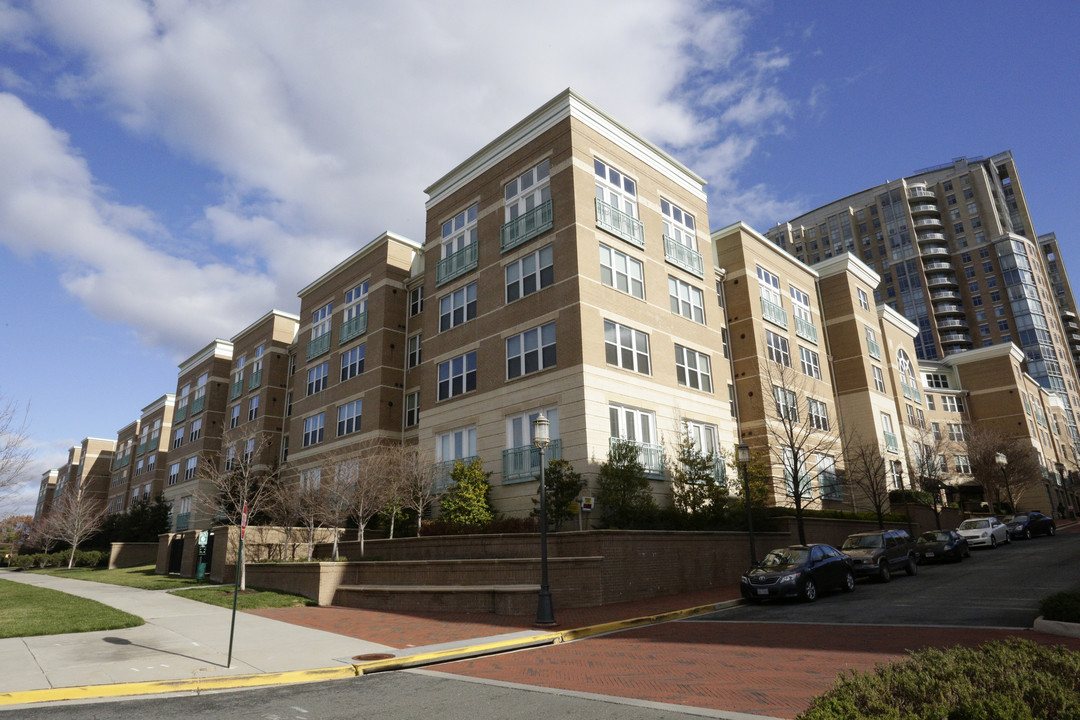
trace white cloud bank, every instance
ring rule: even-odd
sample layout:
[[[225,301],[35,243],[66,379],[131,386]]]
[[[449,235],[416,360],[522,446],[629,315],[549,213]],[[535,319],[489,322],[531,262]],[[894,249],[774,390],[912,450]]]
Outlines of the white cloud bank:
[[[789,63],[780,52],[746,53],[747,10],[711,2],[596,1],[562,0],[498,11],[488,1],[302,2],[258,0],[219,2],[67,1],[15,6],[0,3],[0,49],[29,63],[32,71],[0,66],[0,128],[0,241],[22,255],[45,253],[64,268],[63,286],[102,319],[130,324],[144,341],[183,356],[216,336],[228,337],[271,307],[295,308],[295,292],[386,227],[422,240],[424,187],[562,89],[571,86],[623,122],[709,179],[714,227],[740,219],[769,224],[788,209],[763,187],[741,188],[735,179],[763,134],[779,132],[792,106],[776,84]],[[179,162],[194,162],[219,174],[221,187],[197,228],[163,227],[163,208],[134,207],[101,186],[65,131],[27,106],[31,93],[89,108],[104,122],[118,123],[136,139],[165,143]]]

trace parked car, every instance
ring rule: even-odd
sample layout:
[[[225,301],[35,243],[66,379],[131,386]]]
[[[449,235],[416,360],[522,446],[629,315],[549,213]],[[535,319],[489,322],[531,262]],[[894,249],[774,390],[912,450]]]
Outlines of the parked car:
[[[1029,512],[1016,514],[1006,520],[1005,523],[1012,538],[1032,539],[1035,535],[1043,535],[1054,536],[1056,532],[1056,524],[1052,518],[1037,511],[1027,511]]]
[[[922,533],[917,540],[916,546],[921,562],[933,562],[949,560],[959,562],[966,557],[970,557],[970,550],[967,540],[956,532],[951,530],[937,530]]]
[[[987,517],[983,518],[971,518],[963,521],[957,529],[957,533],[966,539],[971,547],[977,547],[986,545],[995,548],[1000,544],[1006,544],[1010,542],[1010,536],[1007,526],[995,517]]]
[[[841,550],[852,558],[855,574],[860,577],[867,576],[875,577],[882,582],[889,582],[893,573],[902,569],[913,577],[917,572],[917,557],[915,545],[905,530],[884,530],[880,531],[857,533],[849,536],[843,543]]]
[[[851,559],[830,545],[814,544],[778,548],[769,552],[762,561],[743,575],[741,581],[741,592],[744,597],[751,600],[785,597],[796,597],[808,603],[816,599],[820,590],[837,588],[849,593],[855,588],[855,576]]]

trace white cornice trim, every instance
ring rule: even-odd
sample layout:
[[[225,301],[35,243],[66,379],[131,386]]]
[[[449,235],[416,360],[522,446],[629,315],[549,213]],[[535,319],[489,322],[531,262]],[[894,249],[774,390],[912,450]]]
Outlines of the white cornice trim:
[[[883,322],[888,322],[909,334],[913,338],[919,334],[918,326],[912,322],[899,312],[887,305],[883,304],[877,306],[879,319]]]
[[[741,231],[749,235],[770,251],[778,256],[782,262],[788,263],[802,270],[817,280],[819,276],[818,271],[799,260],[743,221],[739,221],[711,233],[710,238],[714,245],[723,238],[737,231]]]
[[[841,255],[814,264],[813,268],[818,271],[821,277],[826,277],[845,272],[849,273],[862,282],[869,285],[871,291],[880,284],[881,277],[877,272],[849,252],[845,252]]]
[[[410,239],[387,230],[366,243],[358,250],[302,289],[297,294],[301,299],[310,292],[322,285],[349,267],[358,260],[380,247],[388,244],[392,241],[404,245],[415,253],[419,253],[423,249],[420,244]]]
[[[211,342],[205,347],[178,366],[179,370],[178,375],[182,376],[193,369],[201,363],[214,357],[219,357],[232,360],[233,345],[230,341],[218,338]]]

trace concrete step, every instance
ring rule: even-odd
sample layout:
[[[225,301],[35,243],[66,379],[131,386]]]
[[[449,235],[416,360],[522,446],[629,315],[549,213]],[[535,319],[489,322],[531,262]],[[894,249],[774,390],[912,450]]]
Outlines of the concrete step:
[[[339,586],[334,596],[333,605],[338,606],[390,611],[493,613],[509,615],[526,615],[536,611],[538,584],[419,585],[389,585],[364,584]]]

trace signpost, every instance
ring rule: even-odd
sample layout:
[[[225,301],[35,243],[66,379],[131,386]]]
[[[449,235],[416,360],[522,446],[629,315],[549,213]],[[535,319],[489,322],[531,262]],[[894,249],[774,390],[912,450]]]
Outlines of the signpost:
[[[234,598],[230,628],[230,632],[227,667],[231,667],[231,661],[237,604],[239,587],[240,574],[242,570],[244,538],[248,521],[248,506],[245,499],[242,509],[239,544],[234,576]]]

